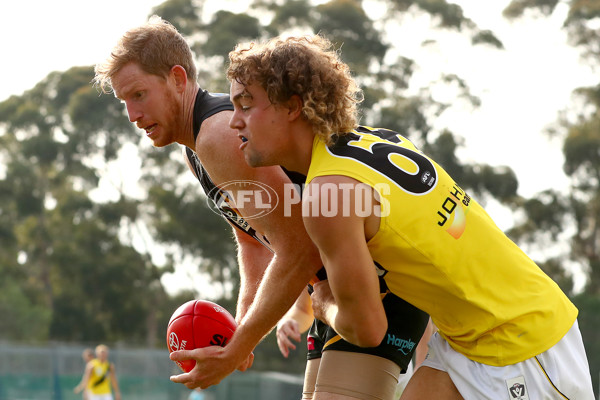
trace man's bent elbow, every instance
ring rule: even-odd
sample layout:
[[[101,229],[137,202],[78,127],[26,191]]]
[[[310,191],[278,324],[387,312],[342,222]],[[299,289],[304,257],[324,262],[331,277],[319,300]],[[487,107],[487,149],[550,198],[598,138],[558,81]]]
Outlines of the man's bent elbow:
[[[361,329],[356,335],[354,344],[360,347],[375,347],[379,346],[384,339],[387,331],[387,323],[385,326],[375,327],[374,326],[367,329]]]

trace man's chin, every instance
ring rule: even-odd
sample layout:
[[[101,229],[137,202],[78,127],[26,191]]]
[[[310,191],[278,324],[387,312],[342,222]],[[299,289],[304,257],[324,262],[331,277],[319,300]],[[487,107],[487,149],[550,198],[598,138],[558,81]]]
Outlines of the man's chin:
[[[153,147],[157,148],[161,148],[166,146],[172,143],[173,142],[168,142],[157,140],[153,140],[152,143]]]
[[[250,156],[246,153],[244,153],[244,157],[247,164],[251,167],[255,168],[264,166],[261,162],[261,160],[255,157]]]

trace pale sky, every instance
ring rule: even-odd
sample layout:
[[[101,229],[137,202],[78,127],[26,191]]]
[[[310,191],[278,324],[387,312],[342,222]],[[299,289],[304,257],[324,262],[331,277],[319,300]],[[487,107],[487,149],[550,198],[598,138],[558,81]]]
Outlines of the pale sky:
[[[561,142],[551,143],[543,133],[545,127],[554,122],[558,111],[568,106],[574,87],[597,85],[597,78],[590,69],[580,64],[578,52],[566,45],[566,35],[560,30],[566,10],[560,8],[551,18],[510,23],[502,19],[501,12],[509,0],[457,0],[464,10],[466,16],[472,19],[482,28],[494,31],[507,48],[503,52],[483,47],[455,46],[456,35],[448,32],[435,35],[438,44],[422,47],[416,38],[432,38],[428,17],[403,21],[401,30],[394,34],[405,56],[414,58],[423,66],[413,81],[423,86],[439,71],[454,72],[466,79],[475,95],[481,97],[484,105],[478,110],[455,109],[436,120],[436,129],[447,127],[466,136],[465,148],[460,153],[464,160],[499,165],[508,165],[514,169],[520,182],[519,193],[527,197],[547,188],[566,188],[567,182],[562,171]],[[144,22],[154,6],[161,4],[163,0],[105,0],[100,2],[85,0],[24,0],[0,2],[0,14],[3,18],[0,27],[0,52],[3,56],[0,65],[0,101],[31,88],[53,71],[63,71],[73,66],[91,65],[103,60],[123,32]],[[504,230],[510,226],[510,221],[503,222],[507,212],[499,209],[490,212]],[[234,6],[235,0],[207,0],[207,7]]]
[[[477,22],[482,28],[493,30],[505,44],[506,50],[500,51],[479,47],[454,47],[455,34],[437,34],[438,44],[425,47],[414,37],[431,38],[428,18],[404,21],[398,39],[404,55],[420,60],[425,69],[415,79],[426,83],[433,71],[452,71],[467,78],[474,94],[482,98],[484,104],[480,110],[456,110],[437,119],[436,128],[450,127],[453,131],[466,134],[468,139],[464,153],[466,158],[495,165],[508,164],[516,170],[521,181],[520,193],[527,196],[547,187],[541,174],[561,175],[560,146],[548,142],[542,131],[546,125],[552,123],[557,112],[569,105],[571,92],[576,86],[597,84],[596,77],[589,69],[579,64],[578,53],[566,45],[566,37],[559,29],[565,16],[559,10],[553,18],[511,23],[499,17],[508,0],[458,0],[466,15]],[[144,22],[154,6],[163,0],[106,0],[101,2],[85,0],[25,0],[0,2],[0,15],[4,16],[0,29],[0,50],[4,60],[0,64],[0,101],[29,89],[53,71],[63,71],[73,66],[92,65],[104,59],[120,35],[128,29]],[[233,6],[234,0],[207,0],[208,7]],[[543,154],[552,165],[537,166],[529,159],[532,154],[538,159]],[[515,146],[524,149],[518,156],[514,151]]]
[[[0,48],[3,60],[0,64],[0,76],[2,80],[0,87],[0,102],[12,94],[20,94],[24,91],[31,88],[53,71],[64,71],[73,66],[93,65],[105,57],[121,34],[130,28],[144,22],[152,7],[161,4],[161,0],[104,0],[100,2],[87,0],[24,0],[20,1],[0,1],[0,13],[2,20],[0,27]]]

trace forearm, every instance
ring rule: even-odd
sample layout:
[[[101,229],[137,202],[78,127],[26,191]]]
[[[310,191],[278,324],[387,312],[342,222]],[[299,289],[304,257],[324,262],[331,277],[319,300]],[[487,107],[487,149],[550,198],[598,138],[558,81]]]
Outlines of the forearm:
[[[240,325],[226,348],[230,351],[250,352],[276,325],[293,304],[300,294],[305,289],[308,282],[319,268],[321,262],[317,262],[308,255],[293,254],[289,257],[274,257],[265,274],[256,294],[254,301],[242,320]]]
[[[91,369],[86,364],[86,369],[84,372],[84,374],[82,380],[80,384],[80,388],[84,390],[86,389],[89,383],[91,373]]]
[[[298,327],[300,332],[304,332],[309,329],[314,319],[311,305],[310,296],[307,291],[308,290],[303,290],[298,298],[293,305],[280,320],[277,325],[278,326],[282,323],[288,320],[293,320],[298,323]]]
[[[276,325],[293,304],[322,265],[318,251],[304,230],[301,214],[301,206],[298,202],[287,211],[284,207],[277,207],[271,212],[260,218],[252,219],[252,228],[268,242],[271,258],[268,264],[262,263],[264,274],[255,293],[251,295],[252,282],[249,274],[245,277],[244,292],[241,292],[239,325],[228,345],[224,348],[228,356],[240,359],[251,352],[254,348]],[[253,180],[267,184],[284,199],[284,187],[290,181],[279,167],[252,168]],[[245,251],[253,251],[250,243],[246,243],[240,254],[241,266],[245,271],[250,270],[250,263],[257,264],[256,258]],[[238,243],[251,242],[248,235],[238,234]],[[245,202],[242,214],[255,215]],[[251,241],[254,247],[263,246],[256,241]],[[259,266],[256,266],[255,277],[259,276]]]
[[[370,322],[368,317],[363,318],[354,314],[351,310],[356,309],[355,304],[347,305],[338,308],[332,323],[333,329],[343,337],[347,341],[361,347],[373,347],[379,345],[383,339],[382,335],[387,331],[387,320],[382,321],[376,325]]]
[[[116,394],[120,393],[120,390],[116,374],[114,371],[114,367],[113,367],[110,373],[110,380],[113,390]]]
[[[368,338],[372,337],[374,327],[368,322],[370,320],[365,316],[360,316],[362,306],[356,302],[353,297],[348,297],[340,296],[340,299],[335,298],[330,286],[331,278],[327,281],[318,282],[314,286],[314,292],[312,296],[315,317],[324,322],[335,330],[344,340],[362,347],[370,347],[374,344],[364,342]]]
[[[366,262],[357,267],[351,267],[347,269],[366,269],[365,273],[354,276],[338,272],[343,271],[338,263],[333,269],[337,267],[336,273],[330,274],[327,283],[331,285],[330,289],[334,298],[335,307],[330,308],[335,311],[335,315],[330,316],[331,326],[347,341],[361,347],[373,347],[380,344],[387,330],[387,319],[379,291],[379,285],[375,271],[374,266],[370,267],[372,263]],[[340,265],[349,266],[348,262]]]
[[[247,312],[254,300],[264,274],[267,267],[271,261],[273,254],[262,245],[249,244],[251,245],[240,242],[238,246],[238,260],[240,276],[240,286],[237,303],[236,314],[236,320],[239,324]]]

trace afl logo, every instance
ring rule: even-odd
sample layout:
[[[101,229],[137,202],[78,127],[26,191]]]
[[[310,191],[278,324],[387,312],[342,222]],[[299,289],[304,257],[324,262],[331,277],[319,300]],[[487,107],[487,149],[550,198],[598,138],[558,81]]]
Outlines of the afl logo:
[[[262,217],[272,212],[278,205],[279,199],[276,191],[268,185],[258,181],[242,180],[237,180],[224,183],[212,189],[207,195],[207,202],[210,209],[214,212],[220,215],[224,212],[230,213],[232,208],[237,211],[242,215],[244,220],[249,220]]]
[[[423,184],[426,184],[429,179],[430,175],[431,175],[430,171],[425,171],[421,177],[421,180]]]
[[[175,351],[179,350],[179,339],[176,333],[175,332],[171,332],[169,338],[169,347],[172,352]]]

